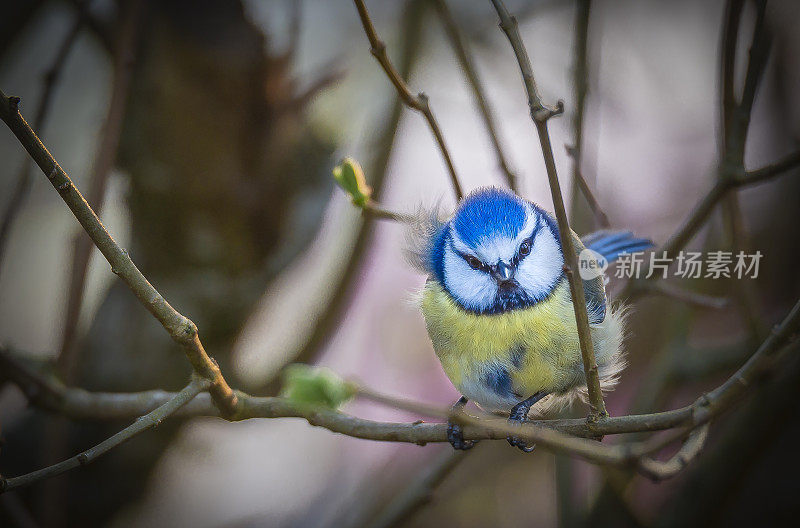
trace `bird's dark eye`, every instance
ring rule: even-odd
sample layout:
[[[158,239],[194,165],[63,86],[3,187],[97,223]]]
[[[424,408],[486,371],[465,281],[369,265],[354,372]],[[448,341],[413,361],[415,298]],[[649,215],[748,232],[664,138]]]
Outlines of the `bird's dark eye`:
[[[467,256],[466,258],[467,262],[470,266],[472,268],[477,270],[482,268],[483,267],[483,263],[477,258],[472,256]]]
[[[530,239],[525,239],[527,240],[523,241],[519,249],[519,253],[522,257],[526,256],[530,253],[532,244]]]

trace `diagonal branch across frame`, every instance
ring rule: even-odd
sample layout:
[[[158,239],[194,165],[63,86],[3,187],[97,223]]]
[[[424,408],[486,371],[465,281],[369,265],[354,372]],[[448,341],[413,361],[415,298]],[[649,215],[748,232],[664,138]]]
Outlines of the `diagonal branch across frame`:
[[[97,247],[109,263],[113,272],[123,280],[149,312],[159,321],[173,339],[181,345],[195,372],[211,382],[210,393],[223,414],[235,414],[237,406],[236,395],[224,378],[216,362],[206,352],[199,338],[197,327],[192,321],[175,310],[153,286],[136,266],[126,251],[116,243],[78,189],[74,185],[68,174],[64,171],[25,120],[19,110],[19,98],[7,96],[0,90],[0,117],[14,134],[52,184]]]

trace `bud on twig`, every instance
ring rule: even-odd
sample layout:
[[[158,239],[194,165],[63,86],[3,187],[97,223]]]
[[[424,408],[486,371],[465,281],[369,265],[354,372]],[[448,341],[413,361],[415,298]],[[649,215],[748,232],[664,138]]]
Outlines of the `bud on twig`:
[[[351,158],[344,158],[340,164],[332,169],[333,176],[337,183],[345,192],[349,194],[353,204],[360,208],[364,208],[370,201],[372,190],[366,183],[362,168],[358,162]]]

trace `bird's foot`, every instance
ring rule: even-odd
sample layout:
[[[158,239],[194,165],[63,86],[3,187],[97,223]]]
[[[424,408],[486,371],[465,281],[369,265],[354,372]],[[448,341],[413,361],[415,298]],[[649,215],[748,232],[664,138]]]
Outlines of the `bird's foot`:
[[[529,444],[523,440],[513,436],[508,436],[507,440],[511,446],[514,446],[526,453],[529,453],[534,451],[537,445],[533,444]]]
[[[463,435],[463,430],[460,425],[448,420],[447,425],[447,438],[452,447],[456,450],[467,450],[473,448],[477,441],[470,440],[464,440]],[[468,401],[466,397],[462,396],[452,407],[453,411],[458,411],[462,410]]]
[[[530,405],[523,405],[527,402],[522,402],[521,404],[514,407],[509,415],[508,422],[510,425],[519,426],[527,421],[527,415],[530,409]],[[535,450],[535,444],[529,444],[525,441],[514,436],[508,436],[507,440],[510,445],[518,448],[525,453],[529,453]]]
[[[447,436],[448,441],[455,450],[468,450],[475,446],[476,441],[470,440],[464,440],[463,435],[463,431],[461,426],[452,422],[448,421]]]

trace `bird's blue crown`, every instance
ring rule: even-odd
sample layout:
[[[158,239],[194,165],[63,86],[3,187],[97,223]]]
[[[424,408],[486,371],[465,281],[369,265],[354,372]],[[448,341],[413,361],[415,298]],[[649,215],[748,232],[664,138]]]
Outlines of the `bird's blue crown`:
[[[498,236],[513,238],[521,231],[525,223],[527,213],[524,201],[515,195],[496,188],[486,188],[473,192],[463,201],[453,217],[452,225],[461,240],[474,249],[484,240]]]

